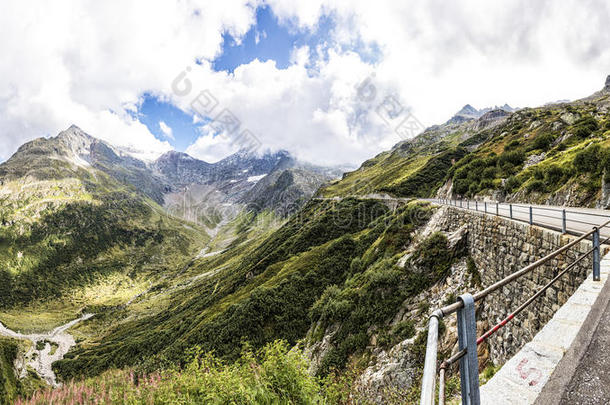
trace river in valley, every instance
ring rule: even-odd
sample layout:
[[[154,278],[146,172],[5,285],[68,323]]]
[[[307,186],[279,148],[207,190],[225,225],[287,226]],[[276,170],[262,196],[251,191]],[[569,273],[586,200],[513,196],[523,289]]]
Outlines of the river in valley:
[[[49,332],[29,334],[24,334],[10,330],[0,323],[0,336],[31,341],[32,345],[26,354],[22,362],[17,368],[21,374],[20,377],[25,377],[27,373],[27,366],[29,366],[37,372],[39,376],[45,380],[50,385],[54,387],[60,386],[56,380],[56,376],[52,369],[52,363],[63,358],[65,355],[76,343],[72,335],[66,332],[72,327],[78,323],[90,318],[95,314],[84,314],[81,317],[56,328]]]

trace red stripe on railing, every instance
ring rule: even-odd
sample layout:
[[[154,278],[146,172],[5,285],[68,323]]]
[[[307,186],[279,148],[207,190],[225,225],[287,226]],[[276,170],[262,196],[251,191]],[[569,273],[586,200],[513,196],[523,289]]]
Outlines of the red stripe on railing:
[[[493,334],[502,327],[506,325],[509,321],[513,319],[515,315],[515,313],[511,313],[510,315],[480,337],[477,340],[477,345],[481,344],[481,343]]]

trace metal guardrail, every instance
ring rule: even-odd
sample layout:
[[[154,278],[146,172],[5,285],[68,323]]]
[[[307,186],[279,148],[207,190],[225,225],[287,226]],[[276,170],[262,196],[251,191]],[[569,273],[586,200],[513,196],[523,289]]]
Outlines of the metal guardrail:
[[[599,226],[599,222],[592,222],[594,218],[610,219],[610,215],[603,214],[592,212],[571,210],[568,208],[554,208],[535,205],[531,205],[507,203],[502,203],[495,201],[461,200],[449,199],[424,199],[422,200],[478,212],[490,214],[544,227],[550,229],[573,234],[580,235],[580,232],[571,228],[570,224],[578,224],[586,226]],[[541,222],[540,218],[554,220],[557,224],[557,226],[545,222]],[[583,217],[591,218],[591,220],[583,220]],[[516,214],[525,214],[525,217]]]
[[[545,292],[551,286],[565,274],[593,252],[593,279],[598,282],[600,278],[600,246],[610,240],[610,236],[600,243],[600,230],[610,224],[610,219],[600,225],[595,224],[591,231],[582,234],[575,239],[544,257],[475,294],[464,294],[458,298],[457,302],[434,311],[431,316],[429,321],[426,354],[421,389],[420,405],[434,405],[437,368],[438,334],[438,327],[440,319],[457,312],[458,338],[458,345],[459,351],[441,364],[439,370],[439,404],[444,405],[445,397],[444,386],[446,369],[452,364],[459,361],[462,401],[463,405],[480,405],[477,346],[483,342],[504,326]],[[514,311],[504,319],[477,339],[476,334],[475,303],[483,299],[495,291],[527,274],[561,254],[580,242],[590,237],[592,241],[592,248],[560,271],[557,276],[530,297]],[[509,208],[511,218],[514,208],[526,207],[529,214],[529,223],[533,224],[533,207],[520,205],[510,204]],[[558,211],[562,213],[563,232],[566,233],[566,210],[546,209],[548,211]],[[496,215],[500,214],[498,204],[496,204]],[[483,207],[487,213],[487,205],[484,201]],[[459,202],[452,199],[454,205]]]

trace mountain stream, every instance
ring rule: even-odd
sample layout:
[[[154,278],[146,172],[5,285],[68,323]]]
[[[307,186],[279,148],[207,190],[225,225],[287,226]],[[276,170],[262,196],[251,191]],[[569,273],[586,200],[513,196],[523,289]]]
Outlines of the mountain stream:
[[[52,368],[52,363],[61,359],[76,343],[72,335],[66,331],[80,322],[91,318],[94,314],[84,314],[81,317],[56,328],[49,332],[33,334],[24,334],[12,331],[0,323],[0,336],[2,336],[18,339],[29,340],[32,344],[21,364],[17,366],[21,373],[20,378],[27,376],[27,366],[33,368],[38,374],[42,378],[51,386],[56,387],[60,385],[56,380],[56,376]]]

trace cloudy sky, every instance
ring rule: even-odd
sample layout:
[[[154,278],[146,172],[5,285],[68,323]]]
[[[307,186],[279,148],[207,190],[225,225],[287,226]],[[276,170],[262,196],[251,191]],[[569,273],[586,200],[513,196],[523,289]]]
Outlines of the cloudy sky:
[[[277,0],[169,1],[3,1],[0,19],[0,161],[5,160],[24,142],[42,136],[53,136],[73,123],[94,136],[140,152],[150,159],[172,148],[214,162],[238,149],[237,136],[245,132],[260,143],[259,151],[285,149],[304,160],[321,164],[357,164],[416,132],[421,127],[444,122],[467,102],[479,108],[492,105],[535,106],[561,99],[577,99],[600,89],[610,70],[610,3],[604,0],[514,1]]]

